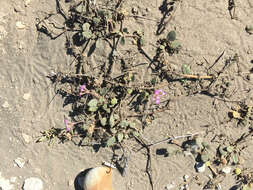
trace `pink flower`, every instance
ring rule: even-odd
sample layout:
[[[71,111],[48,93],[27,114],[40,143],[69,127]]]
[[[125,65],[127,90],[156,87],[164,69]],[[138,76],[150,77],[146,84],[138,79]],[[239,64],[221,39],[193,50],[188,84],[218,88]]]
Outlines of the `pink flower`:
[[[70,131],[70,127],[69,122],[67,119],[64,119],[64,122],[66,130],[68,133]]]
[[[81,96],[84,91],[85,91],[86,87],[86,85],[81,85],[80,88],[79,96]]]
[[[155,104],[160,104],[160,100],[161,96],[164,96],[166,94],[163,90],[159,89],[157,90],[155,90],[153,98],[153,101],[155,101]]]

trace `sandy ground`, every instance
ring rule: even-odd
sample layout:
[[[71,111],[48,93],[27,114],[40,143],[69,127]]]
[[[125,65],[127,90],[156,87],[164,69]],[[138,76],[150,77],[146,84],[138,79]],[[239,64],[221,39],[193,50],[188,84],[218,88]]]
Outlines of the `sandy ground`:
[[[26,6],[23,0],[0,0],[0,61],[1,65],[0,74],[0,128],[0,152],[1,158],[0,167],[1,177],[8,180],[12,177],[17,177],[12,189],[21,189],[25,179],[29,177],[38,177],[42,179],[46,190],[54,190],[75,189],[73,184],[76,177],[83,169],[101,165],[102,161],[110,161],[112,154],[111,149],[100,149],[96,154],[91,147],[77,147],[72,142],[60,144],[56,138],[54,145],[49,147],[46,143],[34,143],[41,130],[46,130],[52,127],[63,127],[63,114],[67,115],[71,107],[63,107],[63,100],[58,96],[48,105],[54,96],[54,89],[46,75],[53,71],[62,71],[68,69],[73,58],[67,56],[64,46],[65,40],[63,36],[51,41],[47,36],[37,33],[35,25],[37,17],[43,16],[45,12],[55,11],[55,0],[33,0]],[[182,0],[173,14],[165,28],[164,32],[159,36],[155,35],[157,28],[157,23],[149,20],[128,18],[127,22],[132,23],[132,29],[136,28],[144,31],[148,43],[144,48],[150,57],[154,57],[154,49],[152,45],[160,36],[164,36],[172,29],[176,29],[179,39],[182,43],[183,48],[180,54],[170,57],[169,61],[179,68],[185,63],[191,65],[192,70],[198,73],[198,64],[205,63],[203,56],[211,65],[220,54],[225,50],[221,63],[227,58],[237,53],[240,57],[239,66],[233,65],[228,74],[232,81],[230,100],[242,100],[246,97],[250,102],[252,98],[252,73],[248,80],[244,80],[244,73],[248,73],[252,67],[253,53],[253,37],[245,32],[245,26],[253,23],[253,4],[250,0],[236,1],[236,12],[237,20],[231,20],[228,9],[228,2],[223,0],[196,0],[190,1]],[[228,112],[233,104],[215,100],[208,96],[199,94],[185,97],[184,91],[176,86],[171,88],[169,94],[183,95],[171,101],[169,110],[161,114],[144,132],[145,138],[151,141],[155,141],[165,138],[169,135],[179,135],[207,130],[205,126],[212,131],[209,135],[210,140],[215,134],[225,134],[232,139],[238,138],[247,129],[236,127],[236,121],[229,121]],[[152,148],[152,173],[155,190],[163,190],[167,184],[174,182],[177,187],[183,182],[183,175],[193,176],[197,175],[194,169],[194,160],[190,157],[179,155],[168,157],[157,154],[158,149],[171,148],[166,144],[162,144]],[[124,178],[116,170],[114,174],[114,185],[116,190],[150,190],[149,178],[145,172],[146,162],[146,154],[144,150],[137,153],[132,152],[132,148],[140,146],[135,142],[129,141],[127,151],[130,156],[129,169]],[[159,7],[163,4],[161,0],[152,1],[144,0],[142,1],[126,1],[125,7],[130,13],[133,6],[146,17],[160,21],[162,17]],[[242,154],[245,161],[245,167],[252,167],[252,142],[248,142],[248,147]],[[101,48],[90,58],[91,62],[106,59],[108,48]],[[230,189],[235,183],[234,177],[230,174],[221,184],[224,189]],[[17,167],[13,161],[19,157],[26,161],[22,168]],[[202,183],[207,182],[210,171],[206,170],[204,174],[199,175]],[[195,183],[190,183],[190,189],[202,189]],[[16,28],[18,20],[25,25],[23,29]],[[135,61],[148,62],[144,56]],[[238,75],[238,68],[241,69],[242,76]]]

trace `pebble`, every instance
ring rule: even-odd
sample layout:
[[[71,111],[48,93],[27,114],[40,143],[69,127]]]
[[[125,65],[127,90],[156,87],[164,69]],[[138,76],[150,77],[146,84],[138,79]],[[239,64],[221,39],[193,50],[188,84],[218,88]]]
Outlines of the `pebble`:
[[[21,21],[17,21],[16,24],[17,29],[24,29],[25,27],[25,26]]]
[[[16,163],[19,168],[23,168],[23,167],[25,164],[25,160],[22,158],[19,157],[13,161]]]
[[[0,190],[13,190],[13,185],[9,183],[11,182],[9,180],[4,178],[1,176],[1,171],[0,174]]]
[[[228,174],[230,173],[232,169],[230,168],[232,167],[224,167],[222,170],[223,173]]]
[[[15,183],[17,179],[17,177],[11,177],[10,180],[11,183]]]
[[[72,179],[70,180],[68,180],[68,186],[71,187],[73,186],[74,182]]]
[[[28,100],[30,97],[31,96],[30,93],[25,93],[23,96],[24,101],[25,100]]]
[[[2,106],[4,108],[8,108],[9,107],[9,103],[6,101],[5,101]]]
[[[24,0],[25,7],[29,6],[31,1],[32,0]]]
[[[188,182],[186,181],[190,178],[189,177],[188,175],[184,175],[183,178],[184,182]]]
[[[197,162],[195,165],[195,167],[198,173],[203,173],[204,172],[206,167],[205,168],[205,164],[201,162]]]
[[[42,180],[36,177],[31,177],[29,178],[28,178],[24,181],[23,190],[42,190],[43,188],[43,184]]]
[[[175,184],[173,183],[169,184],[168,184],[165,186],[165,190],[170,190],[174,188],[175,186]]]
[[[32,142],[33,138],[32,140],[32,137],[24,133],[22,133],[22,136],[25,142],[28,143]]]

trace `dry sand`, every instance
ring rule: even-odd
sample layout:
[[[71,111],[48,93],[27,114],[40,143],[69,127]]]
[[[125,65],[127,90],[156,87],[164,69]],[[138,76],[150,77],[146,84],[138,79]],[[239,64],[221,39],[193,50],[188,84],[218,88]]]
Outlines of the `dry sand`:
[[[76,177],[83,169],[101,165],[102,161],[110,161],[113,152],[109,149],[100,149],[97,153],[90,147],[78,147],[71,142],[60,144],[56,138],[55,143],[50,147],[45,143],[34,143],[41,130],[46,130],[52,127],[64,127],[63,118],[71,109],[70,105],[63,107],[63,99],[59,96],[54,97],[54,87],[46,76],[52,72],[68,70],[73,57],[66,55],[64,35],[52,41],[46,36],[37,32],[35,27],[36,19],[51,11],[55,12],[55,0],[31,0],[26,7],[23,0],[1,0],[0,5],[0,99],[0,153],[1,157],[0,168],[1,176],[6,179],[17,177],[12,189],[21,189],[25,179],[34,176],[43,179],[45,190],[54,190],[75,189],[73,184]],[[130,30],[139,29],[144,31],[147,42],[144,48],[150,57],[154,57],[155,49],[152,45],[161,36],[165,37],[170,30],[176,29],[179,39],[182,43],[183,48],[180,53],[169,58],[169,62],[180,68],[182,64],[189,64],[195,73],[203,74],[205,70],[197,64],[205,63],[203,56],[211,65],[225,49],[224,55],[220,61],[220,68],[225,59],[237,53],[240,58],[239,64],[232,66],[227,74],[232,80],[230,100],[242,100],[246,97],[250,102],[252,98],[252,74],[248,74],[250,80],[244,80],[245,73],[249,73],[253,66],[253,36],[245,32],[245,26],[253,23],[253,4],[250,0],[236,1],[236,12],[237,20],[230,18],[227,1],[221,0],[181,0],[171,18],[166,18],[168,22],[162,34],[156,37],[157,23],[146,19],[139,19],[129,18],[126,22],[131,23]],[[230,139],[235,139],[248,129],[237,127],[235,120],[229,121],[228,113],[233,103],[216,100],[206,95],[198,95],[186,96],[180,87],[171,88],[169,94],[183,95],[171,101],[169,110],[161,114],[144,132],[144,136],[151,141],[155,141],[165,138],[169,135],[181,135],[206,130],[206,124],[211,132],[208,136],[209,140],[216,134],[226,134]],[[157,154],[157,149],[172,148],[165,143],[152,147],[152,173],[155,190],[163,190],[167,184],[174,182],[176,186],[183,182],[183,175],[195,176],[194,161],[191,157],[180,155],[168,157]],[[116,190],[150,190],[149,178],[145,172],[146,162],[146,155],[145,150],[135,153],[131,148],[139,146],[137,142],[129,141],[127,151],[130,156],[129,167],[126,176],[122,177],[116,170],[114,174],[114,185]],[[163,4],[161,0],[151,1],[147,0],[137,1],[129,1],[125,0],[125,9],[130,12],[134,6],[145,17],[160,21],[162,17],[159,7]],[[108,47],[102,48],[97,50],[90,60],[94,64],[100,60],[107,61]],[[252,142],[248,142],[248,148],[241,154],[245,161],[244,167],[252,167]],[[233,176],[229,175],[221,184],[224,189],[229,189],[236,183]],[[15,166],[14,160],[19,157],[25,159],[25,165],[21,168]],[[210,171],[206,170],[204,174],[200,175],[201,182],[206,183]],[[190,189],[198,190],[202,188],[194,182],[190,184]],[[144,56],[135,62],[149,62]],[[60,16],[56,22],[62,23]],[[238,74],[238,68],[241,69],[241,75]]]

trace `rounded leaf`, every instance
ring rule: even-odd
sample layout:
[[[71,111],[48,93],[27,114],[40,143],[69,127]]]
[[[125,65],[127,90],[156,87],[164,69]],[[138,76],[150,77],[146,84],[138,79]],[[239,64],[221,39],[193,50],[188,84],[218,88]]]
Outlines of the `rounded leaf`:
[[[121,37],[120,39],[120,43],[121,45],[125,45],[125,37]]]
[[[202,153],[201,156],[202,163],[203,161],[204,163],[208,161],[209,159],[209,155],[205,153]]]
[[[122,141],[124,136],[123,133],[119,133],[117,136],[118,140],[118,142],[121,142]]]
[[[114,137],[109,138],[106,143],[107,146],[113,146],[115,144],[116,140],[117,139],[113,136]]]
[[[91,112],[96,112],[98,108],[99,107],[89,107],[88,111],[89,110]]]
[[[181,43],[180,42],[175,40],[175,41],[170,42],[170,47],[173,49],[177,49],[181,47]]]
[[[183,64],[182,67],[182,73],[185,74],[190,74],[191,73],[190,66],[186,64]]]
[[[102,126],[105,126],[107,122],[107,119],[105,117],[101,119],[100,122]]]
[[[238,164],[239,160],[238,155],[236,153],[232,153],[231,156],[231,158],[234,164]]]
[[[109,121],[110,126],[113,127],[115,124],[115,120],[113,114],[111,114]]]
[[[174,31],[170,31],[167,36],[167,38],[169,41],[173,41],[176,40],[176,32]]]
[[[117,104],[117,102],[118,102],[116,98],[113,98],[111,101],[112,106],[113,105]]]
[[[120,126],[124,128],[128,126],[128,122],[125,120],[123,120],[120,124]]]
[[[229,152],[229,153],[233,152],[234,148],[233,146],[230,146],[226,147],[227,152]]]
[[[93,99],[89,101],[88,106],[91,107],[96,107],[98,103],[98,100],[97,99]]]

